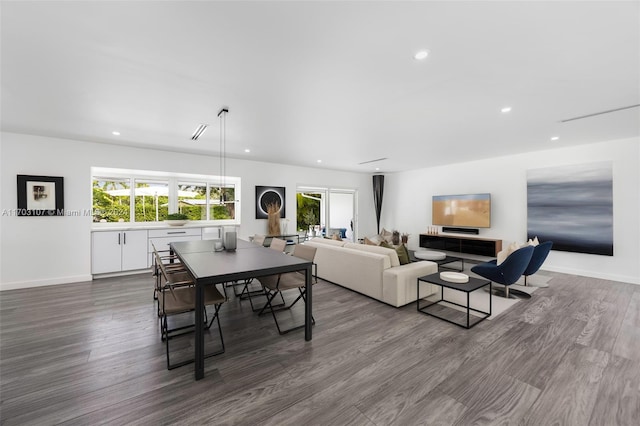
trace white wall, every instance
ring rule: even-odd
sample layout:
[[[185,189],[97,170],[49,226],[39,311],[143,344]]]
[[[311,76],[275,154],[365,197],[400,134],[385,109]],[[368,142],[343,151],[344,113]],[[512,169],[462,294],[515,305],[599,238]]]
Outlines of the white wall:
[[[218,175],[218,158],[214,157],[178,153],[9,133],[2,133],[0,148],[0,210],[17,208],[16,175],[21,174],[57,176],[64,176],[65,194],[65,209],[80,210],[91,208],[91,166]],[[0,219],[1,248],[0,271],[0,289],[7,289],[90,280],[90,232],[93,220],[90,216],[38,217],[19,217],[2,215]],[[240,236],[245,238],[256,233],[266,233],[266,220],[255,220],[255,185],[286,186],[286,208],[290,230],[295,229],[296,189],[297,185],[358,189],[359,233],[365,235],[376,232],[370,175],[272,164],[245,160],[227,159],[227,175],[242,177],[242,207]]]
[[[614,257],[553,251],[542,268],[548,270],[628,282],[640,284],[640,139],[630,139],[529,153],[386,175],[381,225],[388,228],[410,233],[409,246],[414,249],[419,245],[419,233],[424,233],[431,224],[431,195],[491,192],[492,196],[492,225],[490,229],[481,229],[480,236],[503,239],[503,246],[513,241],[523,242],[526,238],[527,216],[526,170],[531,169],[611,160],[613,164],[614,242]]]

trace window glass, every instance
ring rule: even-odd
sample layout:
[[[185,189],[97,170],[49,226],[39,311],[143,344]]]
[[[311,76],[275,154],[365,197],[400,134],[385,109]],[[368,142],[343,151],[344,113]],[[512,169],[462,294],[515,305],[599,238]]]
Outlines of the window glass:
[[[169,189],[168,181],[142,180],[135,179],[135,184],[134,203],[135,219],[136,222],[145,222],[162,221],[166,219],[168,214],[168,204],[169,200],[168,187]]]
[[[178,182],[178,213],[186,214],[189,220],[207,220],[207,207],[206,198],[207,192],[205,183],[190,183]]]
[[[139,223],[160,222],[165,221],[169,213],[182,213],[191,221],[210,221],[213,226],[217,220],[220,225],[234,224],[239,225],[241,204],[235,199],[241,195],[241,179],[237,177],[225,177],[189,174],[171,174],[162,172],[104,168],[93,167],[92,171],[93,207],[93,222],[124,222]]]
[[[93,177],[93,222],[130,222],[130,179],[120,179]]]
[[[223,189],[220,185],[210,184],[209,192],[210,204],[210,220],[226,220],[235,219],[235,185],[231,184],[227,184]]]

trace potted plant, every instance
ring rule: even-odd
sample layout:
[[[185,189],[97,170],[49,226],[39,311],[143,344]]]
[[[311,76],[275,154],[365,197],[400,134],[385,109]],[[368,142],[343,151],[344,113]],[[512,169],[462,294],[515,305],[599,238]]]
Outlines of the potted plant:
[[[180,213],[172,213],[167,215],[167,220],[166,218],[165,222],[172,226],[180,226],[185,225],[188,221],[188,217],[186,214]]]
[[[317,222],[317,218],[314,212],[310,210],[308,210],[304,215],[304,221],[308,227],[309,231],[311,232],[312,236],[316,236],[315,226]]]

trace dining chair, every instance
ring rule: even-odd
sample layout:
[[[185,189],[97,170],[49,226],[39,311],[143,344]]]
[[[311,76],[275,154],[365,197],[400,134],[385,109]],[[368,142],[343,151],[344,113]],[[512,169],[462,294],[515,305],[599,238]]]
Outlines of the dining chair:
[[[184,270],[184,265],[181,264],[177,256],[170,254],[170,250],[157,250],[154,243],[150,241],[152,248],[152,275],[155,279],[153,298],[156,302],[158,299],[162,284],[162,276],[159,265],[161,262],[167,270]],[[158,305],[158,315],[160,315],[160,310]]]
[[[194,320],[185,325],[169,328],[168,317],[195,312],[195,285],[188,271],[167,268],[160,258],[160,254],[155,252],[156,262],[160,271],[162,283],[158,298],[161,332],[161,339],[166,345],[167,368],[171,370],[194,362],[194,358],[172,364],[170,357],[170,340],[180,336],[194,331]],[[206,354],[205,358],[224,353],[225,349],[219,314],[220,308],[227,299],[212,285],[206,285],[204,289],[204,313],[205,329],[209,330],[216,319],[221,343],[221,350]],[[207,306],[214,305],[215,311],[209,323],[207,316]]]
[[[284,252],[285,249],[287,244],[285,240],[277,238],[273,238],[269,247],[270,248],[277,251]]]
[[[265,235],[259,234],[254,234],[252,242],[258,245],[264,245],[264,244],[266,237]]]
[[[259,280],[263,287],[267,302],[260,311],[259,315],[265,314],[267,310],[271,312],[277,327],[279,334],[283,335],[291,331],[304,327],[304,324],[286,329],[281,329],[275,312],[290,310],[301,298],[306,304],[305,274],[296,272],[287,273],[260,277]],[[293,256],[313,262],[316,252],[316,247],[299,244],[294,246]],[[299,296],[290,304],[279,307],[272,305],[274,298],[279,295],[284,299],[283,291],[298,289]],[[315,320],[312,315],[312,324],[315,324]]]

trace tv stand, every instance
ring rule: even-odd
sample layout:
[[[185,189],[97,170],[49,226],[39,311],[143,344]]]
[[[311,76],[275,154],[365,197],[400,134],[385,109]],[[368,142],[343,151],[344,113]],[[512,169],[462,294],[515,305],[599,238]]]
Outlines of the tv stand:
[[[420,234],[420,247],[432,249],[492,257],[496,257],[498,252],[502,250],[502,240],[465,236],[458,236],[435,234]]]

